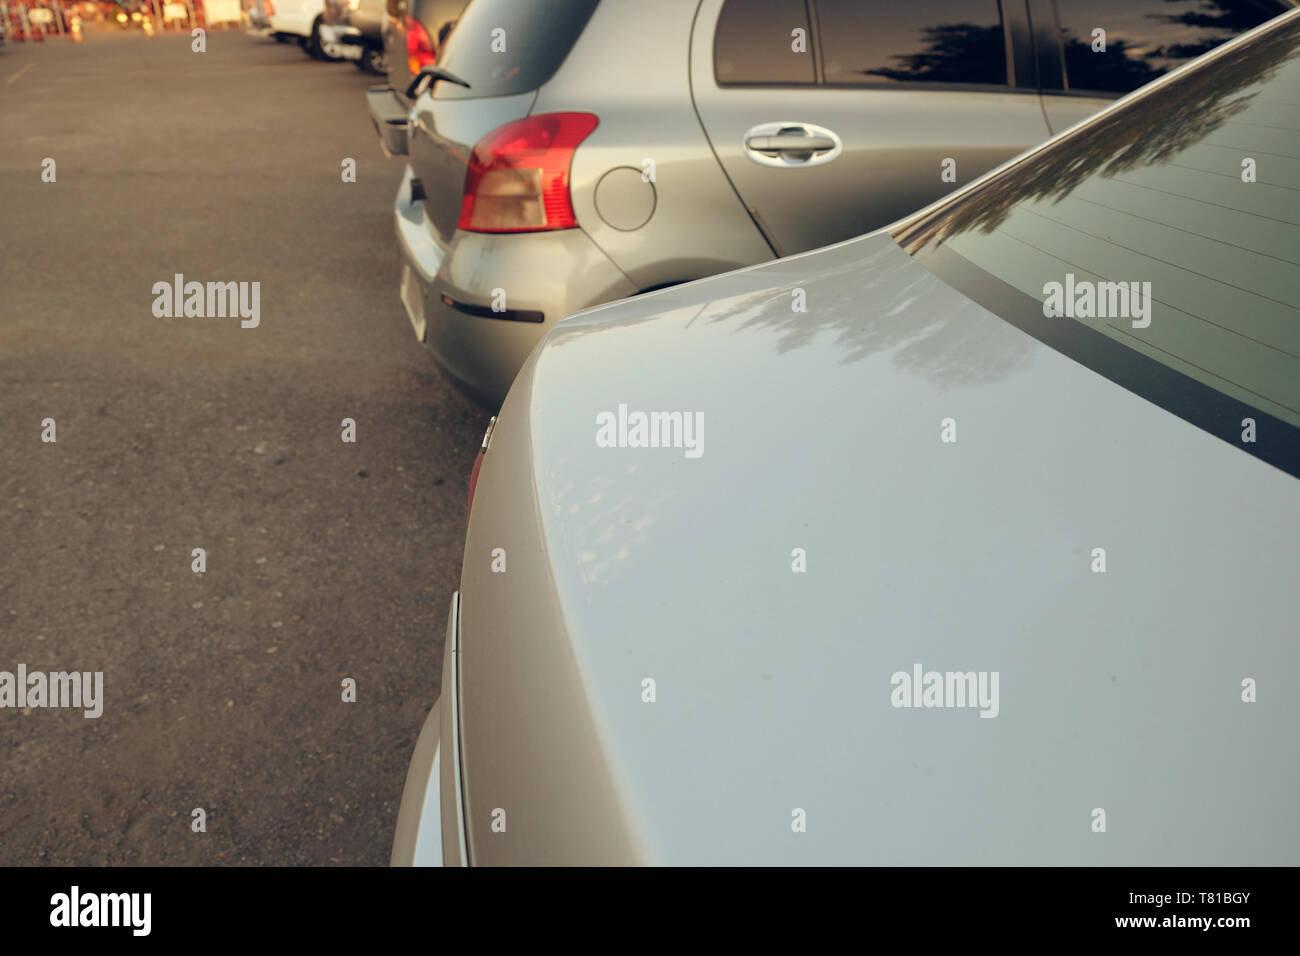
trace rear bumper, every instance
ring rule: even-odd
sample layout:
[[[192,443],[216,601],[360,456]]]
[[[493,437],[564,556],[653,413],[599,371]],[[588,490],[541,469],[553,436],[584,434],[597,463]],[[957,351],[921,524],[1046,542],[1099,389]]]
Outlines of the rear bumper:
[[[407,130],[409,111],[406,103],[391,86],[376,86],[368,89],[366,95],[371,118],[380,142],[381,147],[387,157],[407,155]]]
[[[449,245],[440,242],[421,201],[410,199],[413,174],[408,165],[396,199],[394,221],[399,248],[412,280],[417,284],[423,316],[411,315],[413,327],[424,329],[422,340],[446,375],[462,391],[489,410],[498,410],[518,370],[547,330],[565,316],[589,307],[634,294],[638,290],[580,228],[527,234],[491,234],[456,231]]]

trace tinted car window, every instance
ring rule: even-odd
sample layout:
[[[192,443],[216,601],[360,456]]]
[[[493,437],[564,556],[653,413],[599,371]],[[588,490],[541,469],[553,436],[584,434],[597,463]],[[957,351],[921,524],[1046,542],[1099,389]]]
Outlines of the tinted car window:
[[[434,89],[435,98],[466,98],[510,95],[532,91],[550,79],[573,47],[597,5],[597,0],[474,0],[464,11],[447,38],[440,65],[470,84],[469,89],[447,82],[439,82]]]
[[[1007,82],[1006,43],[998,0],[818,0],[817,8],[825,83],[854,85],[911,82],[943,84],[1006,86]]]
[[[812,40],[805,0],[728,0],[721,12],[715,33],[714,50],[715,78],[719,85],[788,85],[815,83]]]
[[[1079,92],[1127,93],[1220,44],[1285,12],[1290,6],[1280,0],[1057,0],[1067,89]]]
[[[961,292],[1063,352],[1241,448],[1291,471],[1300,466],[1300,114],[1300,16],[1260,38],[1191,69],[1180,80],[1128,103],[894,232],[901,245]],[[1259,419],[1256,441],[1241,440],[1245,417]]]

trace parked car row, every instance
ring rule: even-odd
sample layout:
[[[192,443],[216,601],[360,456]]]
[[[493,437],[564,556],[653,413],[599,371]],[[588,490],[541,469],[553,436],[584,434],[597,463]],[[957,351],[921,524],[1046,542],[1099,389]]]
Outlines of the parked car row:
[[[1294,590],[1300,559],[1300,12],[1290,0],[659,0],[389,0],[381,32],[389,82],[366,93],[381,149],[407,163],[393,208],[402,302],[416,335],[446,376],[493,415],[474,466],[461,589],[451,597],[440,696],[419,736],[399,812],[393,863],[989,863],[1294,864],[1300,829],[1289,810],[1300,705],[1287,697],[1270,718],[1244,723],[1232,689],[1206,697],[1214,680],[1300,666]],[[1086,815],[1105,791],[1132,813],[1123,839],[1088,843]],[[935,695],[919,661],[956,666],[964,703]],[[927,720],[907,708],[957,706],[996,720]],[[1099,587],[1097,538],[1129,568]]]

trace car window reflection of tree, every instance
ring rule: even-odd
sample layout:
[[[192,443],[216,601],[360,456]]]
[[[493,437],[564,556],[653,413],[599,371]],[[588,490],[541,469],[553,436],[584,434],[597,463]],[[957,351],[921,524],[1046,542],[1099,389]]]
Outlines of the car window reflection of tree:
[[[656,310],[635,318],[620,317],[617,326],[626,327],[651,322],[673,322],[681,327],[681,337],[673,340],[675,348],[690,350],[692,327],[723,329],[734,335],[762,335],[781,355],[815,344],[838,349],[840,364],[851,364],[888,350],[896,367],[922,376],[942,387],[974,386],[1003,379],[1026,363],[1033,348],[1032,340],[1006,325],[1004,333],[969,318],[983,309],[919,268],[892,244],[853,245],[825,251],[812,260],[798,258],[733,276],[733,289],[742,282],[753,287],[746,291],[734,291],[725,298],[700,303],[698,288],[690,284],[655,292]],[[600,309],[587,316],[579,315],[561,321],[547,338],[551,348],[559,348],[608,327]],[[808,310],[797,313],[792,307],[792,292],[803,289]]]
[[[853,364],[881,352],[892,353],[893,366],[921,376],[942,388],[977,386],[1000,380],[1025,365],[1032,350],[1032,340],[1006,327],[1006,334],[970,319],[984,309],[922,271],[892,245],[874,250],[864,261],[861,251],[850,247],[838,253],[839,262],[820,261],[812,274],[792,273],[785,288],[766,289],[727,303],[721,314],[706,317],[706,321],[732,323],[738,333],[757,328],[777,332],[776,351],[784,354],[817,342],[838,348],[840,364]],[[790,288],[804,288],[809,307],[805,313],[792,311]]]
[[[1209,51],[1236,35],[1246,32],[1271,18],[1273,2],[1262,4],[1254,0],[1199,0],[1200,9],[1173,13],[1147,15],[1164,22],[1196,29],[1187,31],[1203,33],[1196,42],[1173,44],[1162,49],[1160,55],[1168,59],[1190,59]],[[1187,0],[1165,0],[1166,3],[1183,3]]]
[[[1093,52],[1090,38],[1080,39],[1067,31],[1064,37],[1064,52],[1067,80],[1070,89],[1075,90],[1126,93],[1140,87],[1164,74],[1167,70],[1151,66],[1148,61],[1158,60],[1158,50],[1150,48],[1146,54],[1137,53],[1121,38],[1108,39],[1105,52]]]
[[[1180,42],[1164,45],[1153,45],[1141,37],[1109,37],[1105,53],[1092,51],[1090,36],[1077,36],[1067,27],[1063,41],[1068,83],[1071,90],[1127,93],[1157,78],[1164,73],[1265,22],[1271,15],[1270,4],[1261,5],[1257,0],[1164,0],[1168,4],[1195,4],[1197,8],[1164,13],[1147,12],[1144,18],[1178,28]]]
[[[1167,163],[1248,107],[1258,90],[1242,91],[1265,82],[1300,49],[1300,18],[1271,34],[1221,58],[1209,68],[1198,70],[1175,85],[1138,98],[1048,149],[1021,162],[1016,168],[919,221],[894,232],[895,240],[913,255],[931,243],[974,229],[990,234],[1001,225],[1017,204],[1046,199],[1059,203],[1086,180],[1098,176],[1106,178],[1144,166]]]
[[[868,77],[878,76],[897,81],[918,81],[938,83],[967,83],[994,84],[1006,82],[1004,33],[1001,25],[983,26],[971,23],[937,25],[923,28],[926,48],[920,53],[895,55],[890,58],[902,64],[897,68],[882,68],[857,71]]]

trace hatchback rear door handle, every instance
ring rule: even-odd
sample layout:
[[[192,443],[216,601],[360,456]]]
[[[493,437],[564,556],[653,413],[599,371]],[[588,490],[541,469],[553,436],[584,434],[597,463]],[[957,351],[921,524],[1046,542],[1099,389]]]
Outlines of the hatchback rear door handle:
[[[748,148],[760,151],[795,152],[806,152],[831,149],[836,144],[830,138],[801,133],[783,132],[773,135],[752,136],[745,142]]]
[[[834,132],[819,126],[798,122],[774,122],[761,124],[750,129],[744,136],[744,147],[749,158],[762,165],[779,166],[807,166],[828,162],[838,156],[842,149],[842,142]]]

